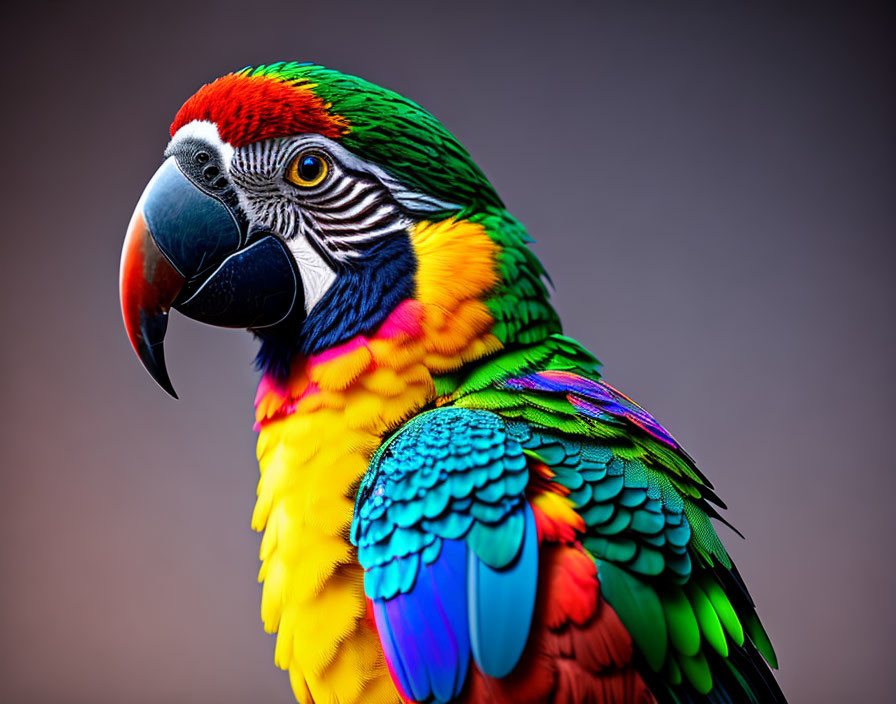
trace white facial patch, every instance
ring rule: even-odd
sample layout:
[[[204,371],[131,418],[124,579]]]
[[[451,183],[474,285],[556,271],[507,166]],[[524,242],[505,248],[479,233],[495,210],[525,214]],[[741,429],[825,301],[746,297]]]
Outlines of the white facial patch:
[[[200,120],[194,120],[181,127],[171,139],[166,152],[184,140],[191,139],[201,140],[218,149],[223,165],[228,168],[234,153],[234,148],[228,143],[223,141],[220,137],[217,126],[212,122]]]
[[[336,277],[336,273],[316,250],[304,234],[300,234],[287,241],[287,245],[295,257],[300,270],[305,299],[305,310],[308,315],[331,286]]]

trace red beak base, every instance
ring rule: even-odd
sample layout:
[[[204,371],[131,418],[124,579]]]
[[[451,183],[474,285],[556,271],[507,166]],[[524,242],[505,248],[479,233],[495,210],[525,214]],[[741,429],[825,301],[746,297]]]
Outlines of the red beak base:
[[[161,252],[146,224],[141,208],[137,206],[126,236],[122,254],[120,273],[120,295],[124,322],[131,344],[148,372],[159,385],[173,397],[177,398],[166,368],[163,345],[170,307],[185,283],[184,278]]]

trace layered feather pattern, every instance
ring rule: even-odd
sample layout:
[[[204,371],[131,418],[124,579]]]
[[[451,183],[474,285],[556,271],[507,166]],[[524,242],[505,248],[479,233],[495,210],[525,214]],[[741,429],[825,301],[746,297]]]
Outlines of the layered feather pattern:
[[[535,509],[542,538],[574,546],[593,561],[601,601],[611,606],[635,648],[634,660],[655,699],[668,702],[784,701],[764,661],[776,665],[775,656],[746,591],[709,519],[718,515],[712,505],[722,505],[708,482],[662,424],[630,399],[576,365],[579,356],[574,343],[555,335],[537,351],[499,355],[489,364],[502,370],[484,385],[471,375],[449,399],[455,407],[490,410],[495,416],[478,411],[466,418],[450,407],[419,416],[391,442],[401,442],[400,460],[410,472],[417,472],[443,417],[454,417],[494,435],[493,449],[511,439],[514,457],[519,451],[530,464],[525,498]],[[383,495],[372,500],[375,506],[412,493],[382,482],[382,463],[369,471],[356,513],[356,523],[370,520],[375,509],[365,510],[371,487]],[[443,514],[442,520],[475,503],[480,496],[468,481],[468,504],[454,493],[455,508]],[[372,559],[362,546],[359,556],[368,573],[385,569],[381,551]],[[473,462],[464,428],[454,451],[462,454],[465,468]],[[584,622],[595,612],[580,590],[572,589]],[[594,673],[579,673],[590,685],[579,683],[568,701],[579,701],[582,687],[594,685]],[[421,554],[435,533],[415,538]],[[538,608],[533,628],[549,628],[557,620],[549,618],[540,626]],[[482,667],[473,670],[471,689],[476,692]],[[451,518],[457,525],[472,525],[474,520]],[[501,475],[481,470],[490,483]],[[399,470],[392,470],[406,484],[409,478]],[[497,520],[512,524],[509,512]],[[426,505],[425,493],[418,498],[421,508]],[[491,685],[489,697],[495,698],[496,685]],[[507,681],[521,677],[515,669]],[[389,558],[400,564],[398,553]],[[606,635],[592,634],[596,642]]]
[[[447,702],[461,693],[471,650],[481,671],[493,677],[503,677],[513,669],[527,641],[538,574],[537,540],[534,518],[523,494],[528,481],[527,461],[518,442],[507,434],[500,418],[489,413],[446,408],[418,416],[377,454],[359,492],[352,529],[360,562],[365,568],[365,590],[373,605],[386,656],[401,689],[417,701]]]
[[[367,272],[345,272],[306,328],[306,339],[286,339],[282,373],[263,378],[257,404],[261,476],[253,526],[266,532],[261,546],[262,614],[266,630],[279,632],[274,661],[287,670],[299,702],[429,702],[695,704],[784,701],[767,665],[776,666],[776,657],[746,588],[712,524],[724,504],[673,435],[639,405],[601,380],[598,359],[563,332],[548,298],[545,270],[527,245],[531,240],[458,141],[429,112],[393,92],[318,65],[282,63],[241,70],[205,87],[180,111],[174,126],[207,119],[232,146],[307,133],[323,134],[400,185],[409,225]],[[423,220],[406,206],[416,197],[434,205]]]

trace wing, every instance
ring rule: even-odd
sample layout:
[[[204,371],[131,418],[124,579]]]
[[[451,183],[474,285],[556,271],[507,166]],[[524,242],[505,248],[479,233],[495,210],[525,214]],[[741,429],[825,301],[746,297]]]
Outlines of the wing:
[[[450,701],[458,696],[466,683],[471,653],[480,668],[496,678],[508,674],[525,646],[533,608],[537,578],[537,546],[533,515],[523,496],[528,477],[526,458],[519,443],[506,435],[504,423],[495,413],[448,409],[424,413],[411,421],[377,453],[358,493],[352,532],[365,573],[365,590],[372,604],[381,643],[393,677],[405,697],[417,701]]]
[[[365,575],[365,586],[392,678],[406,699],[418,701],[572,702],[579,701],[649,702],[652,698],[632,665],[631,639],[614,612],[600,601],[595,563],[573,537],[579,520],[566,499],[559,499],[550,516],[530,502],[533,458],[499,415],[481,410],[443,408],[420,415],[399,431],[376,455],[358,493],[352,534]]]
[[[490,386],[468,382],[466,393],[453,399],[459,406],[491,408],[509,420],[510,433],[517,437],[543,476],[540,493],[532,492],[535,508],[554,493],[569,498],[584,523],[578,539],[597,562],[601,592],[633,638],[641,664],[641,673],[660,702],[771,702],[785,701],[765,662],[776,668],[775,652],[756,615],[753,602],[709,520],[719,517],[712,504],[725,507],[675,439],[643,409],[607,384],[567,368],[508,376]]]

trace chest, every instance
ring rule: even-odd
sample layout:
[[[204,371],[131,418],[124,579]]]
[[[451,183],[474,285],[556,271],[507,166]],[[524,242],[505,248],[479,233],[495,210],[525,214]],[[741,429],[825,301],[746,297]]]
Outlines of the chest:
[[[434,396],[433,380],[419,358],[425,353],[406,338],[402,344],[365,339],[296,372],[285,387],[262,382],[257,407],[259,434],[257,451],[260,470],[257,501],[252,520],[253,528],[264,532],[260,552],[262,563],[259,578],[263,583],[261,613],[266,631],[277,634],[275,663],[289,672],[294,691],[300,702],[323,701],[398,701],[387,670],[372,619],[368,617],[362,572],[349,537],[355,493],[372,456],[388,431],[431,401]]]
[[[494,281],[478,269],[491,267],[491,248],[475,257],[468,240],[464,246],[468,256],[420,257],[417,298],[401,302],[373,335],[358,337],[314,357],[296,363],[288,380],[279,383],[263,378],[256,401],[260,477],[252,527],[263,532],[259,580],[263,582],[261,613],[266,631],[277,634],[274,662],[287,671],[298,701],[397,702],[398,697],[388,672],[363,589],[363,574],[349,537],[355,495],[372,456],[386,436],[437,399],[433,375],[448,373],[501,347],[490,331],[494,323],[481,298]],[[448,224],[419,228],[415,241],[418,251],[452,235]],[[486,236],[482,246],[493,247]]]

